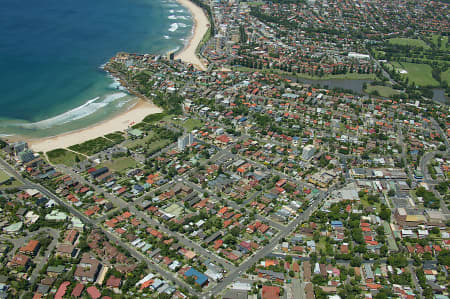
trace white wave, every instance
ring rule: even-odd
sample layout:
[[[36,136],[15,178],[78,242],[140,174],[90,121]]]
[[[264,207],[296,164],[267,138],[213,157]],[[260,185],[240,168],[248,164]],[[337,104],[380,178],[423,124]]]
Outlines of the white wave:
[[[187,24],[183,23],[177,23],[178,26],[182,28],[184,28],[188,26]]]
[[[184,13],[185,11],[181,9],[176,11],[178,13]]]
[[[115,81],[109,85],[110,88],[115,89],[119,89],[121,86],[120,82],[116,81]]]
[[[178,23],[172,23],[169,29],[167,29],[171,32],[173,32],[177,30],[178,28]]]
[[[169,13],[172,13],[170,14],[174,13],[174,11],[172,8],[170,11],[169,9]]]
[[[163,37],[166,39],[170,39],[170,36],[166,35]]]
[[[99,101],[100,97],[96,97],[88,101],[82,105],[72,109],[57,116],[33,123],[22,124],[18,125],[25,128],[39,128],[44,129],[63,124],[86,117],[94,113],[100,109],[117,100],[128,95],[122,92],[107,95],[103,100]]]
[[[174,15],[170,15],[169,14],[168,19],[173,20],[179,19],[186,20],[189,18],[187,17],[182,15],[178,16]]]
[[[174,49],[168,51],[168,53],[175,53],[180,50],[180,46],[179,46]]]
[[[123,86],[121,84],[119,79],[112,76],[113,75],[108,75],[109,77],[113,79],[114,82],[109,85],[109,88],[113,89],[117,89],[123,91],[127,91],[127,89]]]
[[[131,99],[127,99],[129,100],[120,101],[116,104],[116,108],[121,108],[126,104],[129,102],[130,102]]]

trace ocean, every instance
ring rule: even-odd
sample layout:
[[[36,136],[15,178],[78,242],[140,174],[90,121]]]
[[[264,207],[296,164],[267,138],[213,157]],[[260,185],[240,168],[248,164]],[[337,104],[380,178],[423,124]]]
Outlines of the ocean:
[[[0,84],[1,88],[0,105],[0,135],[19,135],[29,137],[46,137],[86,127],[112,116],[135,104],[137,100],[122,90],[118,83],[106,74],[100,67],[118,52],[166,54],[182,49],[192,33],[193,20],[188,10],[173,0],[51,0],[31,1],[3,0],[0,12]]]

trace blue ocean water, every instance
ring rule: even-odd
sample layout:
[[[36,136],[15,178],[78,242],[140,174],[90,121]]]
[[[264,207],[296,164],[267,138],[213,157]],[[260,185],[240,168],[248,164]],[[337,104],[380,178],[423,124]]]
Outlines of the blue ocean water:
[[[192,20],[188,11],[174,0],[48,0],[34,1],[2,0],[0,12],[0,84],[1,88],[0,105],[0,134],[17,134],[34,137],[48,136],[87,126],[107,117],[132,104],[134,99],[130,96],[117,89],[117,85],[100,69],[101,65],[118,52],[154,53],[163,54],[182,48],[192,31]]]

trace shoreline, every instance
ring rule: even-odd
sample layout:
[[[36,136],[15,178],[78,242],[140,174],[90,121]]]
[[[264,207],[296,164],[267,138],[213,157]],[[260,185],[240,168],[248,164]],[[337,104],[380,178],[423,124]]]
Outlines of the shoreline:
[[[189,0],[177,0],[178,3],[183,6],[189,10],[193,18],[193,33],[188,42],[186,46],[179,52],[175,55],[175,59],[179,59],[185,63],[189,63],[193,65],[198,69],[203,71],[207,69],[207,68],[203,61],[197,56],[196,51],[198,46],[207,32],[210,26],[209,21],[203,9],[198,6],[194,3]]]
[[[30,148],[37,152],[45,152],[60,148],[64,148],[96,138],[101,137],[107,134],[119,131],[123,132],[132,125],[141,121],[148,115],[162,112],[162,109],[151,103],[141,98],[139,98],[136,104],[129,109],[111,118],[106,119],[100,122],[88,127],[54,136],[34,139],[30,138],[24,138],[28,143]]]
[[[122,112],[110,118],[105,119],[88,127],[52,136],[40,138],[34,138],[26,136],[15,135],[4,139],[11,140],[24,140],[28,143],[30,148],[37,152],[45,152],[60,148],[64,148],[96,138],[118,131],[123,132],[133,124],[141,121],[148,115],[162,112],[163,110],[138,93],[122,79],[120,75],[105,69],[106,72],[119,81],[129,94],[134,95],[138,98],[137,103],[129,109]],[[185,63],[189,63],[199,70],[207,70],[204,62],[197,56],[196,51],[198,46],[209,29],[210,24],[204,10],[189,0],[177,0],[178,3],[188,9],[192,16],[193,20],[193,32],[186,46],[179,52],[175,55],[175,59],[179,59]]]

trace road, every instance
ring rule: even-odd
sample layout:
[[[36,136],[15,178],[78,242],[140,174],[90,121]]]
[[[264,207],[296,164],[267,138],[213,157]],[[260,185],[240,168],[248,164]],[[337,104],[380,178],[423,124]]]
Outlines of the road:
[[[195,290],[189,285],[179,279],[172,273],[167,272],[159,266],[155,264],[147,257],[128,244],[124,242],[119,238],[104,228],[93,220],[87,217],[71,205],[67,203],[42,186],[30,182],[24,178],[14,169],[2,159],[0,159],[0,164],[5,168],[28,188],[33,188],[37,190],[48,198],[53,200],[65,208],[73,215],[79,218],[84,223],[93,228],[99,229],[108,237],[111,242],[120,246],[126,250],[135,258],[139,261],[144,262],[149,266],[149,268],[158,273],[167,280],[171,281],[177,285],[187,289],[190,293],[198,296],[200,293]]]
[[[63,171],[70,174],[76,179],[92,187],[96,192],[105,194],[105,197],[115,205],[121,209],[127,208],[130,212],[157,228],[169,236],[176,237],[183,245],[191,248],[203,257],[211,260],[221,265],[228,271],[229,275],[210,289],[207,294],[215,294],[221,291],[245,272],[260,259],[271,253],[279,243],[281,239],[287,236],[294,231],[299,224],[307,220],[310,216],[319,206],[322,202],[335,188],[331,188],[326,192],[321,191],[309,207],[286,226],[284,226],[260,215],[256,217],[279,230],[278,233],[271,239],[269,243],[246,260],[237,267],[233,265],[228,261],[208,251],[177,232],[173,232],[136,208],[134,204],[129,203],[106,192],[100,187],[89,182],[81,176],[66,167],[62,167]],[[69,212],[81,219],[83,222],[94,228],[100,229],[108,238],[128,251],[134,257],[139,261],[143,261],[153,270],[161,274],[161,276],[186,289],[193,294],[197,296],[201,294],[195,290],[184,282],[180,280],[172,273],[168,273],[130,245],[124,242],[117,236],[105,228],[96,220],[90,219],[72,206],[59,198],[44,187],[32,183],[22,177],[4,161],[0,161],[1,164],[6,164],[6,166],[15,177],[24,183],[28,187],[33,187],[49,198],[54,200],[69,210]],[[191,187],[202,194],[206,191],[185,179],[183,176],[174,178],[180,180]],[[277,172],[278,176],[296,181],[300,186],[311,187],[306,183],[288,176],[281,172]],[[224,149],[215,155],[214,159],[224,156],[235,156],[228,149]],[[240,205],[233,201],[227,200],[228,204],[237,210],[239,210],[246,205]],[[262,166],[255,162],[242,157],[239,157],[254,165]],[[221,199],[212,194],[210,195],[220,202]],[[251,198],[255,198],[260,193],[255,193]]]
[[[234,266],[228,261],[214,254],[213,254],[197,244],[193,242],[181,234],[170,230],[164,225],[156,221],[144,212],[140,211],[136,207],[133,203],[129,203],[125,201],[120,198],[114,196],[107,192],[102,188],[96,185],[89,182],[78,174],[63,166],[58,166],[67,173],[74,177],[77,180],[92,187],[96,192],[104,194],[106,198],[116,206],[122,209],[126,208],[137,217],[146,222],[154,227],[156,227],[167,235],[176,238],[181,243],[185,246],[194,249],[198,254],[211,260],[216,262],[224,267],[228,271],[234,270]],[[97,223],[95,224],[101,225],[100,219],[102,222],[105,217],[101,217],[93,222]]]
[[[420,298],[423,298],[423,291],[418,280],[415,270],[413,266],[413,262],[411,261],[409,261],[408,267],[411,274],[412,279],[414,284],[414,286],[417,292],[420,296]]]
[[[430,185],[431,189],[431,190],[434,194],[440,201],[440,208],[443,214],[448,218],[449,216],[449,210],[443,198],[439,192],[435,189],[435,185],[437,181],[432,179],[430,173],[429,175],[428,166],[429,162],[432,160],[437,153],[446,154],[446,152],[433,151],[425,154],[424,154],[420,160],[419,166],[421,170],[424,177],[423,181]]]
[[[237,269],[211,289],[210,291],[214,294],[218,293],[224,289],[230,284],[237,278],[247,271],[250,267],[256,263],[262,258],[271,253],[278,244],[281,239],[287,236],[294,231],[299,224],[308,219],[311,214],[315,211],[322,202],[325,197],[321,196],[309,207],[293,221],[282,231],[281,231],[274,237],[270,240],[269,244],[242,263]]]
[[[38,233],[42,232],[49,233],[49,234],[52,238],[51,242],[48,246],[43,256],[38,255],[34,260],[35,264],[36,262],[36,267],[34,268],[29,280],[31,284],[35,283],[35,282],[38,277],[40,272],[47,263],[51,253],[56,246],[58,242],[59,235],[59,231],[52,228],[42,228],[37,231]]]

